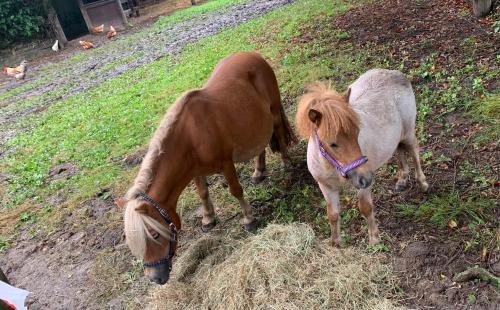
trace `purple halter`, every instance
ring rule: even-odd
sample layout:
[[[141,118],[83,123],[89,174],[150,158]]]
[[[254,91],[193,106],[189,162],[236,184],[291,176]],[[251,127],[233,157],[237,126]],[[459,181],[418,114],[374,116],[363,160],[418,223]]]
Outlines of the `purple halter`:
[[[359,158],[353,161],[345,166],[343,166],[328,153],[324,147],[323,143],[320,139],[316,129],[315,127],[314,131],[319,150],[323,157],[327,159],[330,164],[336,167],[336,168],[340,173],[343,177],[346,177],[346,174],[350,171],[367,162],[368,160],[367,156],[362,156]]]

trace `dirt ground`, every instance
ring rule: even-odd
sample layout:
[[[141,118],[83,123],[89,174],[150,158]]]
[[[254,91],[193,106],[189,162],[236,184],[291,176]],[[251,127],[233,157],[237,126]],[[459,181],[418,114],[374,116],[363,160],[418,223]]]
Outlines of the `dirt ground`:
[[[500,290],[482,282],[455,283],[451,279],[454,274],[461,272],[468,266],[478,265],[498,275],[500,271],[500,255],[498,245],[490,244],[488,255],[482,255],[480,251],[463,252],[463,243],[470,238],[467,226],[459,227],[459,231],[440,229],[398,216],[394,205],[408,201],[425,201],[425,196],[413,188],[400,195],[385,191],[377,193],[375,204],[379,206],[378,217],[380,228],[390,236],[394,267],[403,280],[402,289],[409,295],[404,304],[412,308],[427,308],[452,309],[462,308],[485,309],[500,309]],[[371,48],[383,45],[390,45],[390,56],[395,64],[404,62],[405,67],[418,67],[424,55],[438,55],[434,66],[447,69],[464,67],[466,56],[470,55],[470,50],[463,47],[464,38],[472,38],[478,43],[472,48],[477,61],[494,65],[500,45],[499,35],[491,34],[492,17],[479,20],[471,17],[469,3],[459,0],[433,1],[404,1],[391,0],[353,10],[332,21],[338,28],[347,30],[351,35],[350,42],[361,48]],[[444,120],[439,118],[445,108],[437,106],[423,129],[429,135],[422,151],[432,151],[435,156],[442,155],[451,158],[450,162],[435,165],[424,171],[431,186],[431,193],[445,193],[456,191],[465,196],[471,193],[480,193],[483,197],[500,198],[498,187],[494,185],[479,187],[471,178],[461,177],[457,172],[466,160],[478,163],[490,168],[490,178],[500,180],[500,148],[498,142],[484,143],[474,148],[472,138],[482,126],[460,111],[445,114]],[[491,92],[498,91],[500,81],[497,77],[485,82],[485,88]],[[384,188],[392,188],[394,184],[390,174],[379,176]],[[414,87],[428,82],[423,79],[412,80]],[[477,299],[473,305],[467,302],[472,293]],[[497,204],[495,211],[496,219],[500,218],[500,209]],[[437,89],[444,86],[430,83],[430,88]],[[445,130],[446,123],[451,124],[451,130]],[[493,231],[498,227],[490,227]]]

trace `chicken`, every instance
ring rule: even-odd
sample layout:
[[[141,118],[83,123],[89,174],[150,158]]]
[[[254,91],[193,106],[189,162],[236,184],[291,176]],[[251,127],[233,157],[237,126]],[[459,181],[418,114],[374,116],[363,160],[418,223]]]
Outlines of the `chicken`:
[[[20,65],[16,67],[3,67],[3,72],[9,76],[16,76],[17,74],[22,73],[24,74],[27,68],[27,62],[28,61],[24,60],[20,63]]]
[[[101,25],[93,28],[92,31],[94,33],[102,33],[104,30],[104,24]]]
[[[16,74],[13,76],[17,79],[15,80],[20,80],[24,79],[25,75],[25,72],[21,72]]]
[[[110,39],[114,37],[114,35],[115,37],[117,33],[114,27],[111,25],[109,29],[109,32],[107,34],[107,38]]]
[[[85,49],[90,49],[95,47],[94,44],[88,41],[79,41],[79,44]]]
[[[59,42],[57,39],[52,47],[52,50],[56,52],[59,51]]]

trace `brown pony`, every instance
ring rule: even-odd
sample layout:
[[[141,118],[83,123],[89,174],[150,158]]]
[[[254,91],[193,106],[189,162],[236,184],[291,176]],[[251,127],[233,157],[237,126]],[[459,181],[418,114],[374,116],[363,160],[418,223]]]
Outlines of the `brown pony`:
[[[203,215],[202,228],[205,232],[215,226],[214,208],[209,196],[206,176],[222,172],[227,181],[232,195],[238,199],[243,213],[243,223],[246,230],[254,230],[256,226],[251,207],[243,197],[243,189],[239,182],[234,163],[256,158],[255,171],[252,176],[253,182],[259,182],[264,178],[265,162],[265,147],[269,144],[272,150],[280,152],[283,160],[288,160],[287,147],[296,139],[284,112],[275,75],[268,63],[257,53],[238,53],[222,59],[203,88],[190,91],[182,95],[169,110],[152,138],[149,148],[133,186],[128,191],[125,197],[115,202],[126,210],[124,217],[126,241],[133,254],[144,260],[145,274],[154,282],[163,284],[168,281],[171,265],[171,259],[175,252],[177,230],[181,228],[181,221],[176,211],[177,202],[181,193],[193,178],[202,202]]]

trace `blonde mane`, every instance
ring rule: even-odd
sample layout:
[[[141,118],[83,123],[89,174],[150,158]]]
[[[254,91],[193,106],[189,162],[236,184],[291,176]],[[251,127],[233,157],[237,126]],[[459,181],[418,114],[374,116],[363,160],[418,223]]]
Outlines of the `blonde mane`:
[[[309,110],[314,109],[322,114],[320,125],[318,129],[320,137],[328,141],[335,140],[339,133],[352,134],[359,130],[359,120],[357,114],[349,105],[344,96],[340,95],[332,88],[330,83],[326,82],[316,82],[308,88],[308,93],[302,96],[299,102],[296,117],[296,125],[298,133],[302,138],[307,139],[311,136],[313,130],[316,126],[309,117]]]
[[[145,253],[148,239],[155,241],[148,228],[157,232],[165,238],[170,238],[170,228],[145,214],[139,212],[135,209],[144,202],[137,199],[138,195],[146,192],[152,182],[159,158],[163,151],[162,148],[164,142],[177,121],[189,96],[193,92],[186,92],[178,98],[165,115],[150,142],[148,150],[144,158],[137,176],[132,187],[127,192],[125,197],[128,201],[125,208],[124,221],[126,241],[132,252],[136,257],[143,258]]]

